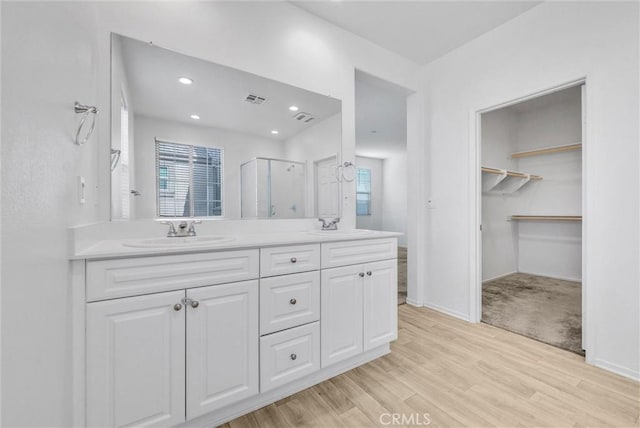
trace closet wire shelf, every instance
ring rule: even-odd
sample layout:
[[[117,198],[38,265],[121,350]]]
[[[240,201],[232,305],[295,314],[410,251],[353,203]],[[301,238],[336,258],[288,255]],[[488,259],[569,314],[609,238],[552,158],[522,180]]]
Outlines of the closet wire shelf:
[[[582,216],[570,216],[548,215],[512,215],[509,220],[524,221],[565,221],[578,222],[582,221]]]

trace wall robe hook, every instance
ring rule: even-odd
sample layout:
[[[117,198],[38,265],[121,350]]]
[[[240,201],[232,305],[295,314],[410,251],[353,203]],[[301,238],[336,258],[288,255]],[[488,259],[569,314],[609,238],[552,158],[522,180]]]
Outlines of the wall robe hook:
[[[76,101],[74,105],[74,109],[76,114],[82,114],[78,128],[75,138],[75,143],[78,145],[83,145],[88,141],[92,134],[95,128],[96,122],[96,118],[98,111],[97,107],[93,106],[83,105]],[[89,116],[93,116],[90,125],[85,126],[85,125]],[[83,133],[83,129],[87,128],[88,126],[88,131],[86,131],[84,136],[85,137],[81,138],[81,134]]]

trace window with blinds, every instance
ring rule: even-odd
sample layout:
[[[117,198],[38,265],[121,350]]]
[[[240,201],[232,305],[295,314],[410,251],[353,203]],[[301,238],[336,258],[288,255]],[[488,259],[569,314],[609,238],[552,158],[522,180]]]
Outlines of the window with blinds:
[[[357,168],[356,173],[356,216],[367,216],[371,215],[371,169]]]
[[[156,140],[157,204],[159,217],[188,217],[223,216],[222,188],[223,166],[223,148],[193,146]]]

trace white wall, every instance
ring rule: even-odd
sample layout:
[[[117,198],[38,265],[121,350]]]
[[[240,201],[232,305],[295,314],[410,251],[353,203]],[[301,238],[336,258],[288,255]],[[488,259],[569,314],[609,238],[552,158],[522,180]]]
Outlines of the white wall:
[[[545,2],[498,28],[455,50],[424,68],[428,114],[425,129],[429,146],[426,162],[430,174],[427,193],[436,203],[436,209],[429,210],[428,229],[426,304],[462,318],[478,320],[477,284],[477,256],[473,237],[477,234],[475,184],[478,161],[475,151],[475,112],[586,76],[587,80],[587,132],[584,150],[586,169],[585,219],[584,228],[586,239],[584,282],[587,292],[587,360],[593,363],[632,377],[640,377],[639,265],[637,256],[639,247],[638,96],[638,4],[603,2]]]
[[[391,156],[383,160],[382,165],[382,192],[384,199],[382,214],[382,230],[389,231],[400,232],[404,234],[398,238],[398,245],[407,247],[407,201],[408,191],[407,182],[409,174],[406,151],[398,150],[393,152]]]
[[[226,130],[196,125],[192,125],[144,116],[135,115],[135,152],[139,163],[135,166],[137,189],[141,194],[135,198],[137,218],[145,219],[157,218],[156,191],[155,137],[170,142],[207,147],[222,147],[224,151],[223,186],[223,210],[225,218],[235,219],[240,218],[240,165],[255,157],[265,157],[282,158],[284,154],[284,143],[278,141]]]
[[[405,87],[415,88],[416,64],[323,21],[285,2],[2,2],[2,232],[2,426],[72,426],[71,362],[68,242],[68,226],[110,219],[109,166],[110,32],[115,32],[188,54],[342,99],[342,154],[345,161],[354,159],[354,68],[362,69]],[[97,105],[101,110],[95,137],[82,148],[71,143],[77,119],[73,112],[73,100]],[[343,225],[355,227],[354,187],[346,185]],[[82,206],[77,203],[77,175],[87,177],[87,202]],[[108,230],[128,230],[126,224],[113,224]],[[29,310],[17,302],[28,302]],[[223,229],[223,221],[215,225]]]
[[[482,280],[488,280],[518,271],[518,244],[517,235],[514,230],[517,224],[506,221],[509,216],[516,213],[514,200],[520,194],[505,194],[497,192],[482,192]],[[517,170],[515,160],[510,160],[508,154],[514,152],[517,116],[511,109],[502,109],[482,115],[481,137],[482,141],[482,165],[495,168]],[[491,179],[492,175],[484,178]]]
[[[383,230],[383,206],[386,202],[383,192],[383,160],[357,156],[355,162],[357,167],[371,170],[371,195],[370,216],[356,216],[356,227],[360,229]]]
[[[95,18],[91,8],[77,3],[57,4],[31,4],[2,2],[2,37],[2,247],[2,426],[71,426],[71,358],[70,295],[68,249],[68,226],[99,217],[96,196],[98,139],[94,137],[81,148],[73,143],[79,118],[73,112],[74,101],[101,107],[98,127],[108,132],[108,105],[98,104],[96,78],[97,69]],[[77,178],[80,174],[87,178],[86,204],[80,205],[78,201]],[[108,140],[102,140],[103,148],[108,151]],[[110,193],[105,189],[105,199]]]
[[[339,114],[330,117],[316,124],[297,134],[285,141],[285,159],[306,162],[306,168],[307,176],[306,183],[307,189],[306,211],[309,216],[314,216],[317,211],[315,205],[316,202],[315,197],[316,186],[315,179],[314,162],[334,156],[340,160],[342,128],[342,118]],[[340,205],[340,195],[337,194],[338,202]],[[346,214],[348,218],[350,214]]]

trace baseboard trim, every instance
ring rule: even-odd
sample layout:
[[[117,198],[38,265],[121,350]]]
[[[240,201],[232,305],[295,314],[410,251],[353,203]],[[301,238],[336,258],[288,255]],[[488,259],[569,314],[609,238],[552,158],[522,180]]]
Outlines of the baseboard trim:
[[[464,314],[457,311],[446,308],[432,303],[424,302],[423,306],[437,311],[456,318],[460,319],[464,321],[471,322],[469,318],[468,314]]]
[[[636,381],[640,381],[640,372],[601,359],[594,359],[593,365],[597,367]]]
[[[322,369],[302,379],[295,381],[276,389],[248,398],[240,402],[188,421],[177,426],[179,427],[189,428],[198,427],[207,428],[221,425],[238,417],[259,409],[298,392],[385,355],[391,352],[389,343],[387,343],[376,348],[330,366]]]
[[[423,307],[423,303],[417,300],[409,299],[411,298],[406,298],[406,303],[412,306],[419,307]]]
[[[487,279],[482,280],[482,282],[483,284],[487,282],[499,279],[519,272],[515,271],[512,271],[504,274],[501,274],[497,276]]]
[[[519,273],[543,277],[554,279],[580,283],[582,282],[582,280],[578,278],[572,278],[553,275],[552,275],[522,271],[517,272]]]

